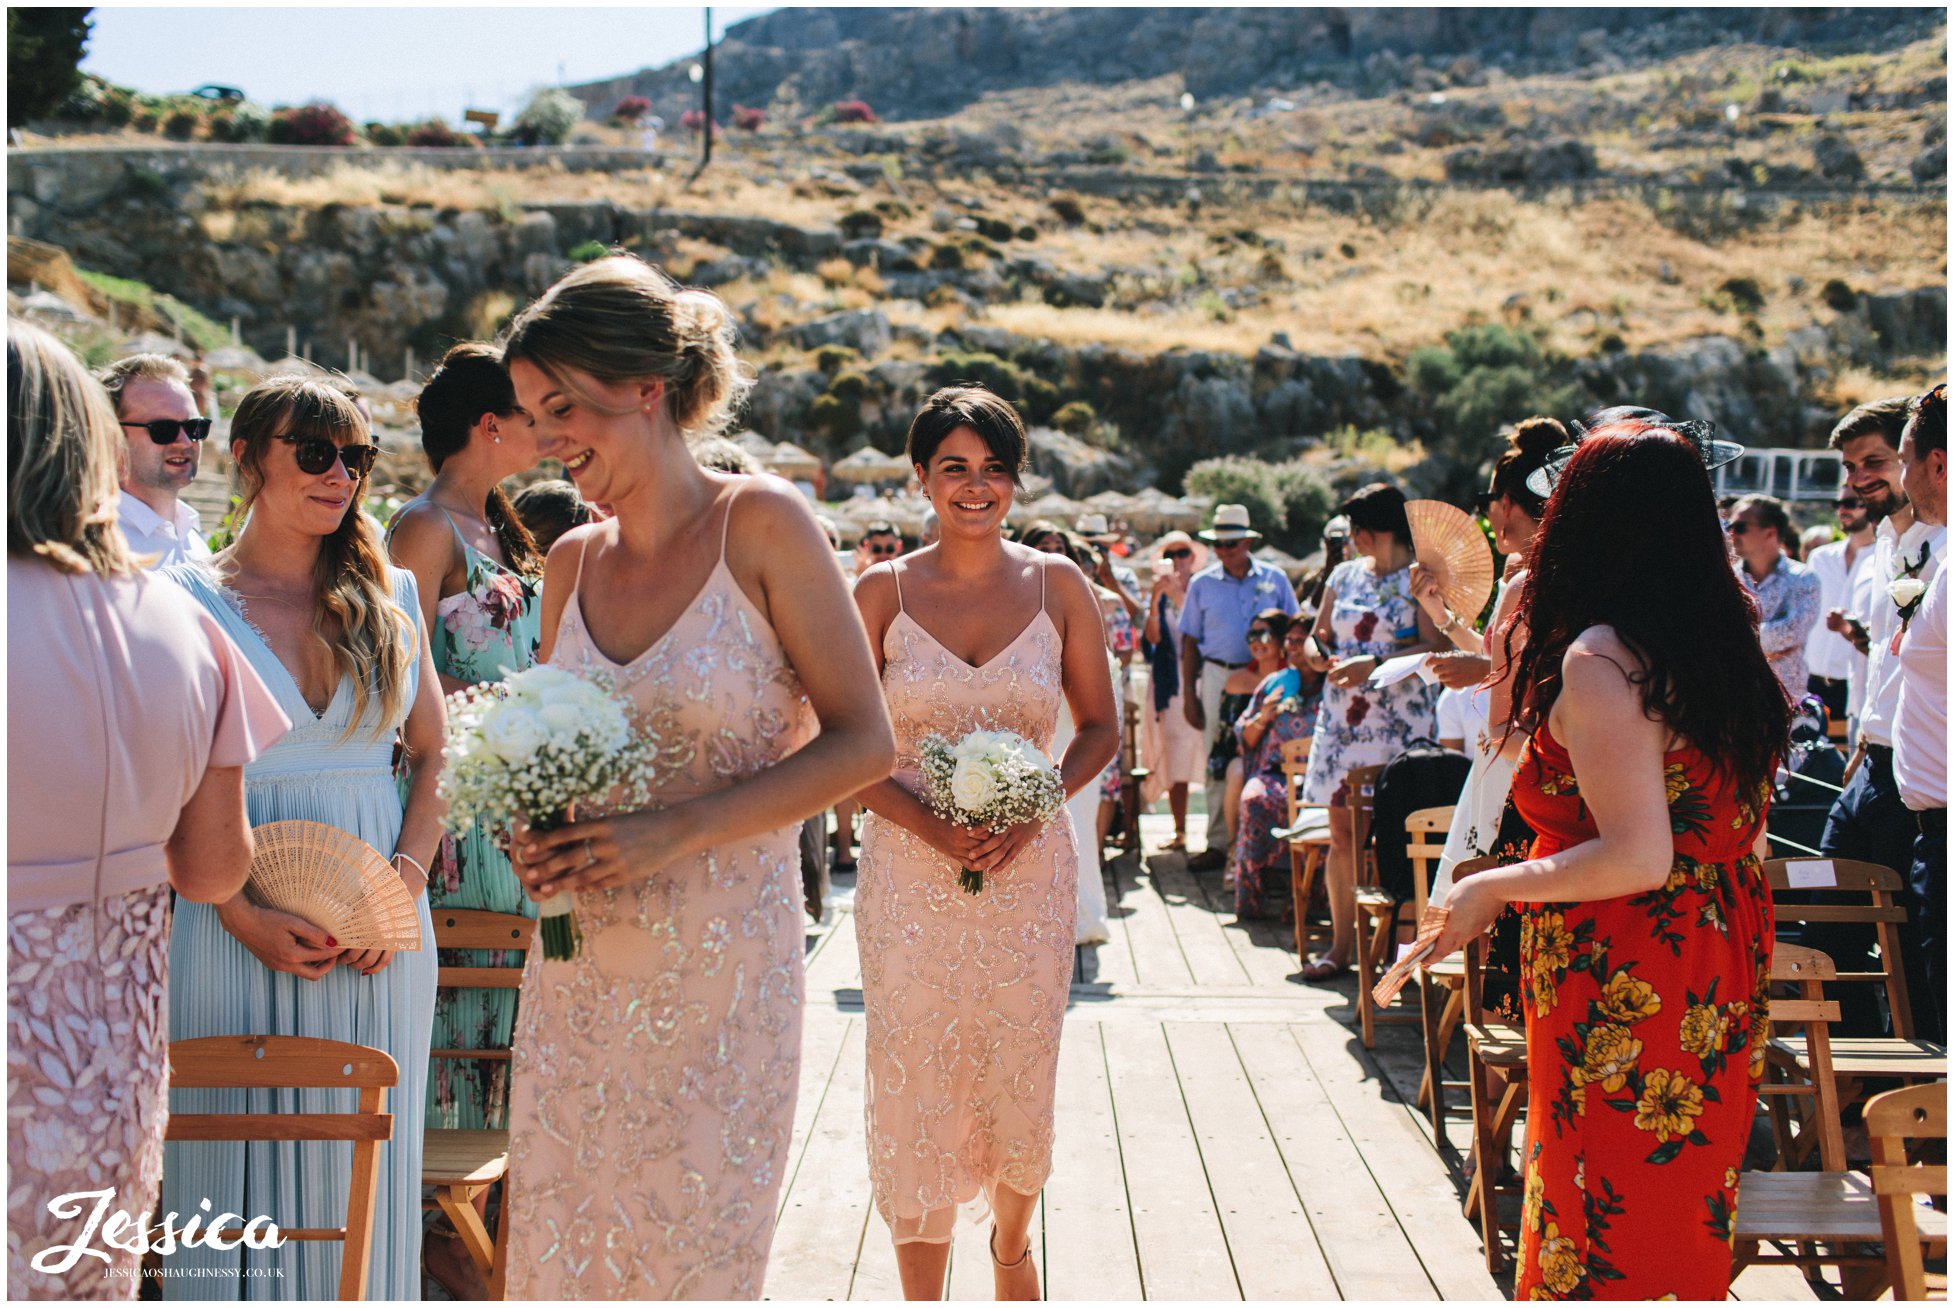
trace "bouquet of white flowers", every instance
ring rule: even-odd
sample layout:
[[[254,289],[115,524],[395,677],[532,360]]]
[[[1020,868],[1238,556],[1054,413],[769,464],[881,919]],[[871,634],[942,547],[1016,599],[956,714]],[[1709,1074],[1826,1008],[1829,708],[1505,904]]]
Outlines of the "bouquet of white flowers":
[[[1013,732],[980,730],[970,732],[954,744],[934,733],[920,742],[919,753],[927,806],[945,819],[963,825],[1000,829],[1028,821],[1047,821],[1063,807],[1065,797],[1061,777],[1049,758],[1031,742]],[[976,894],[983,889],[983,873],[965,866],[959,880],[965,893]]]
[[[467,688],[448,696],[446,743],[439,792],[448,804],[446,827],[458,835],[480,819],[501,823],[521,815],[532,829],[548,831],[566,824],[576,803],[601,798],[622,785],[637,804],[645,802],[657,743],[642,732],[634,734],[627,704],[600,686],[561,669],[539,664],[498,682]],[[581,942],[570,894],[560,893],[540,904],[544,957],[553,960],[576,957]]]

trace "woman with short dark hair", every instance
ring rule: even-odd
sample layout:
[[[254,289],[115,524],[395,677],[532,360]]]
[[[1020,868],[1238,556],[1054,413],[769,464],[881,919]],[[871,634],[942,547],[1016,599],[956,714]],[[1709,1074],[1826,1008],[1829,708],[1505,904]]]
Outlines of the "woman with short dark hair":
[[[1333,929],[1330,950],[1302,968],[1304,978],[1325,981],[1346,970],[1356,935],[1354,826],[1347,779],[1353,769],[1387,763],[1414,740],[1433,734],[1436,691],[1415,676],[1381,688],[1367,681],[1383,659],[1450,647],[1411,595],[1412,546],[1404,494],[1393,486],[1375,482],[1362,488],[1338,509],[1350,521],[1352,557],[1332,571],[1305,652],[1310,667],[1327,675],[1312,742],[1301,802],[1329,808],[1331,845],[1327,862],[1327,886]]]
[[[1730,565],[1705,463],[1733,448],[1690,425],[1624,421],[1599,426],[1541,474],[1558,479],[1530,551],[1513,630],[1526,632],[1513,667],[1514,730],[1528,735],[1513,783],[1513,804],[1536,833],[1528,860],[1461,879],[1452,889],[1436,959],[1481,933],[1510,902],[1522,915],[1521,972],[1530,1077],[1517,1297],[1725,1298],[1739,1177],[1766,1053],[1772,906],[1758,860],[1774,772],[1788,748],[1788,707],[1755,636],[1756,612]]]

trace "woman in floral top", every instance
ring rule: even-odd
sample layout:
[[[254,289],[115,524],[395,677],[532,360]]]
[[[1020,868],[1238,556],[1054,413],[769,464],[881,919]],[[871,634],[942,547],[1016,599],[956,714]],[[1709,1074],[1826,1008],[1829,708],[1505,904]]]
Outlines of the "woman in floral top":
[[[1309,628],[1300,620],[1287,627],[1281,644],[1287,666],[1265,679],[1235,723],[1235,733],[1241,742],[1246,778],[1239,800],[1235,828],[1235,905],[1238,918],[1249,920],[1272,916],[1266,891],[1272,880],[1280,886],[1279,868],[1286,865],[1286,846],[1272,835],[1288,821],[1288,792],[1282,768],[1281,746],[1290,740],[1311,738],[1322,692],[1322,677],[1308,666],[1305,648]]]
[[[500,679],[534,664],[541,632],[540,580],[543,560],[499,483],[538,461],[532,421],[520,408],[497,353],[483,344],[461,344],[449,352],[429,378],[418,401],[423,444],[436,475],[426,491],[399,511],[390,525],[389,548],[395,562],[415,573],[437,670],[445,692]],[[535,917],[536,908],[522,889],[499,843],[501,832],[478,826],[445,845],[430,874],[429,906],[487,910]],[[428,1080],[427,1126],[439,1129],[499,1129],[507,1126],[507,1061],[436,1058]],[[438,992],[433,1049],[506,1049],[512,1037],[516,992],[469,987]],[[429,1238],[429,1268],[456,1293],[481,1298],[471,1262],[449,1242]],[[438,961],[449,966],[501,966],[517,961],[500,951],[443,951]]]
[[[1755,613],[1730,566],[1698,438],[1633,420],[1600,425],[1586,435],[1565,464],[1531,549],[1514,625],[1528,633],[1513,666],[1514,728],[1526,734],[1511,799],[1537,834],[1527,860],[1458,880],[1433,957],[1442,957],[1485,929],[1509,902],[1521,913],[1521,980],[1530,1073],[1517,1298],[1725,1298],[1728,1289],[1738,1182],[1768,1044],[1767,987],[1773,940],[1772,899],[1758,863],[1772,774],[1788,748],[1787,704],[1755,635]]]
[[[1350,519],[1353,556],[1331,573],[1309,642],[1309,666],[1327,674],[1301,801],[1329,807],[1331,845],[1326,869],[1333,930],[1331,950],[1303,968],[1304,978],[1318,982],[1346,969],[1355,937],[1353,813],[1347,803],[1346,778],[1353,769],[1384,764],[1418,738],[1434,736],[1437,689],[1415,676],[1381,688],[1366,680],[1384,658],[1452,648],[1410,593],[1410,566],[1414,560],[1404,495],[1393,486],[1375,482],[1359,491],[1338,510]]]

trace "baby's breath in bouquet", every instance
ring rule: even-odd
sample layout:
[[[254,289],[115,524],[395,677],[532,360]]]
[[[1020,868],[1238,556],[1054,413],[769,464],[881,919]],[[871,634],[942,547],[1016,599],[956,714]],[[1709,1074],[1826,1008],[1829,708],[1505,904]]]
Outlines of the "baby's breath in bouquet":
[[[633,729],[627,704],[604,688],[558,668],[540,664],[497,682],[467,688],[448,696],[446,742],[439,791],[448,804],[446,827],[458,835],[480,819],[499,824],[520,815],[535,830],[550,831],[569,822],[574,804],[604,798],[621,785],[638,805],[645,801],[656,754],[656,740]],[[570,893],[558,893],[539,905],[544,958],[555,960],[575,958],[581,945]]]
[[[920,742],[919,757],[925,788],[924,802],[941,817],[964,826],[980,826],[998,830],[1028,821],[1047,821],[1063,807],[1065,797],[1061,778],[1049,758],[1031,742],[1011,731],[972,731],[954,743],[935,733]],[[983,888],[983,872],[965,866],[958,881],[965,893],[978,894]]]

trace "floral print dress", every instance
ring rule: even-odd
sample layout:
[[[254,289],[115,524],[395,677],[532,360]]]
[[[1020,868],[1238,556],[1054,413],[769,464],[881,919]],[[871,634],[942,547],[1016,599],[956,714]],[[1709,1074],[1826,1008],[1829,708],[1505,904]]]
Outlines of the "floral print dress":
[[[1738,1180],[1768,1046],[1768,979],[1773,943],[1772,897],[1752,848],[1767,816],[1769,791],[1747,799],[1695,749],[1683,747],[1664,757],[1675,857],[1666,885],[1648,893],[1581,903],[1521,903],[1520,976],[1526,1019],[1530,1080],[1517,1299],[1641,1298],[1724,1299],[1729,1286]],[[1543,724],[1521,753],[1512,800],[1537,834],[1531,854],[1538,858],[1584,842],[1597,834],[1568,756]]]
[[[1325,681],[1301,801],[1310,804],[1338,804],[1350,770],[1385,764],[1417,739],[1434,737],[1438,687],[1415,675],[1384,688],[1365,683],[1343,688]],[[1418,637],[1417,606],[1409,591],[1409,567],[1378,577],[1369,558],[1360,557],[1338,565],[1326,584],[1336,597],[1331,616],[1331,648],[1325,651],[1334,662],[1366,655],[1385,661]]]
[[[1272,877],[1277,885],[1284,883],[1279,871],[1287,862],[1287,846],[1272,835],[1288,821],[1288,795],[1282,767],[1281,747],[1290,740],[1310,738],[1314,728],[1321,695],[1319,678],[1305,690],[1300,673],[1291,667],[1272,675],[1257,689],[1230,732],[1239,737],[1243,723],[1261,711],[1271,697],[1282,701],[1278,713],[1253,752],[1245,752],[1248,775],[1241,794],[1235,846],[1235,904],[1238,918],[1257,919],[1270,916],[1265,887]]]
[[[541,633],[540,580],[510,570],[468,544],[456,530],[465,555],[465,589],[439,601],[431,637],[436,668],[444,676],[472,683],[492,682],[535,664]],[[538,910],[523,891],[498,841],[502,833],[479,824],[450,842],[444,839],[442,853],[430,870],[428,896],[430,908],[475,909],[535,917]],[[438,1129],[501,1129],[507,1126],[508,1062],[435,1058],[429,1079],[427,1126]],[[436,1000],[433,1049],[508,1048],[513,1030],[517,997],[515,990],[441,989]],[[484,967],[511,965],[517,960],[502,951],[440,950],[438,961],[441,966]]]

